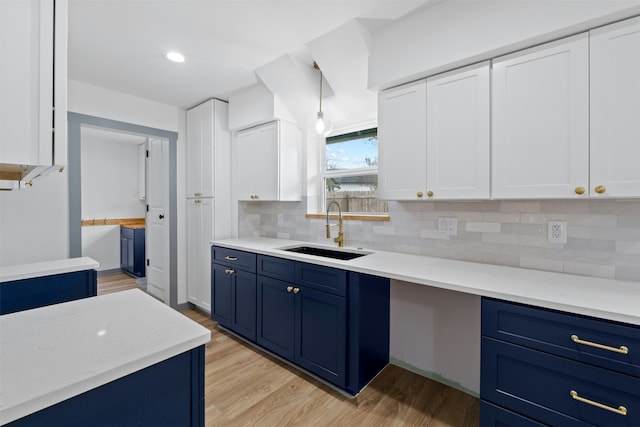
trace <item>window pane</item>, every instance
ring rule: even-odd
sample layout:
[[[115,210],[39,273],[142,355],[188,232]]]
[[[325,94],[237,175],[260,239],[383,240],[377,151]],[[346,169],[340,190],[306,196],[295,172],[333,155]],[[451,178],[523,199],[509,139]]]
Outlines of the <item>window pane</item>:
[[[343,212],[362,213],[384,213],[388,212],[388,205],[386,201],[379,201],[377,198],[377,191],[378,179],[377,175],[356,175],[352,176],[325,178],[325,202],[327,207],[332,200],[338,202]]]
[[[327,140],[325,157],[326,161],[326,170],[339,170],[372,167],[377,166],[378,160],[378,146],[377,135],[373,134],[368,136],[358,137],[355,139],[343,140],[334,142]]]

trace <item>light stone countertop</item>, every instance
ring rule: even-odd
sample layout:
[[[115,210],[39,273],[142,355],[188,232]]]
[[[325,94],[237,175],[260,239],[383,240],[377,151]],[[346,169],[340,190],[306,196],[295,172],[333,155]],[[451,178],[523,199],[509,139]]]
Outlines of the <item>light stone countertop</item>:
[[[314,243],[280,239],[255,237],[212,241],[214,245],[338,268],[434,287],[554,309],[637,325],[640,325],[640,282],[624,281],[470,262],[391,252],[364,249],[369,255],[347,261],[288,252],[281,249],[302,245],[335,249],[339,248]],[[343,248],[354,253],[357,248]]]
[[[210,339],[210,331],[140,290],[134,289],[0,316],[0,426],[17,419],[207,343]]]
[[[0,283],[37,277],[95,269],[96,271],[99,267],[99,263],[91,258],[87,257],[79,257],[57,260],[6,266],[0,266]]]

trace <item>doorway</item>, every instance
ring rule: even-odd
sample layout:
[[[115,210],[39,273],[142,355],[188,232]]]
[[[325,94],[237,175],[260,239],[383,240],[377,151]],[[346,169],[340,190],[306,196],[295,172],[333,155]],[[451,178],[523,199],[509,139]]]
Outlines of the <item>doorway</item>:
[[[163,176],[161,183],[151,187],[155,188],[153,195],[153,209],[149,205],[149,211],[153,211],[153,217],[147,212],[147,224],[153,225],[152,241],[149,245],[154,249],[154,260],[148,264],[153,264],[153,276],[156,286],[155,292],[150,292],[172,307],[177,307],[177,228],[176,165],[177,133],[98,117],[68,112],[68,143],[69,157],[68,161],[69,181],[69,235],[70,257],[82,257],[82,184],[81,176],[82,130],[88,128],[94,128],[113,131],[125,134],[147,138],[147,146],[163,156],[163,160],[150,167],[155,176],[149,179],[158,179]],[[148,253],[146,258],[151,258]]]

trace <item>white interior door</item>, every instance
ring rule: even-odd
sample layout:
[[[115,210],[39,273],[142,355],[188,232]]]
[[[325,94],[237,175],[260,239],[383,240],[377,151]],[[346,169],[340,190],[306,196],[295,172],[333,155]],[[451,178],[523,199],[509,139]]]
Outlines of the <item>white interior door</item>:
[[[168,152],[169,140],[149,138],[147,145],[148,150],[147,167],[147,203],[146,226],[146,260],[147,292],[166,303],[169,303],[169,287],[170,283],[169,276],[169,238],[168,197],[169,193],[168,162],[169,157]]]

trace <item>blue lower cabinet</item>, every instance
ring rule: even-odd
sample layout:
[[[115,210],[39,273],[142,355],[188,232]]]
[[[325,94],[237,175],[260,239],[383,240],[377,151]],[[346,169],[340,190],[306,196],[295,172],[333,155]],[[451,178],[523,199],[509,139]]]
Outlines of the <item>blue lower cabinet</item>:
[[[547,426],[520,415],[482,400],[480,402],[480,425],[483,427],[544,427]]]
[[[341,388],[346,388],[346,345],[347,317],[346,298],[314,290],[309,288],[297,287],[299,291],[295,296],[295,349],[294,362],[311,372]]]
[[[122,269],[131,274],[138,277],[145,277],[145,228],[141,227],[129,227],[121,226],[120,237],[120,264]]]
[[[253,341],[256,339],[256,274],[219,264],[213,262],[211,274],[211,318],[217,321],[222,325],[243,336]]]
[[[183,353],[64,401],[7,424],[7,427],[38,426],[93,427],[174,426],[204,427],[204,345],[189,351]]]
[[[258,299],[257,308],[257,343],[272,352],[289,360],[294,361],[295,303],[293,290],[294,286],[290,283],[268,277],[258,276],[257,283],[258,290],[257,295]]]
[[[97,272],[93,270],[80,271],[18,280],[0,283],[0,314],[5,314],[80,299],[97,295]]]

